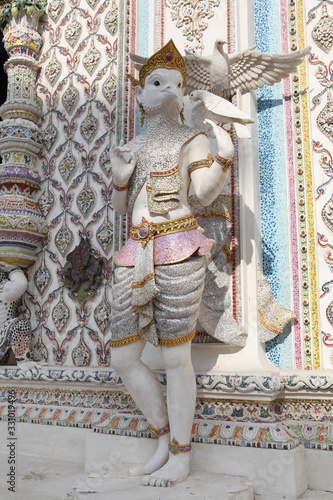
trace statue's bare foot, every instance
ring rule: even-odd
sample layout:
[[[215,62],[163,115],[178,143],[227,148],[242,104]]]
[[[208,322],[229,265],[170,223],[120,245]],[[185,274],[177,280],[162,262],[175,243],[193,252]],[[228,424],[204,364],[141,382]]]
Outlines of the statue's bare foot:
[[[129,469],[129,474],[132,476],[137,476],[150,474],[156,471],[162,467],[167,462],[169,457],[168,445],[170,438],[168,433],[167,435],[158,437],[158,446],[155,453],[147,463],[143,465],[133,467]]]
[[[170,487],[185,480],[189,474],[189,453],[185,453],[181,455],[171,455],[167,463],[163,467],[149,475],[145,476],[142,480],[141,484],[145,486],[166,487]]]

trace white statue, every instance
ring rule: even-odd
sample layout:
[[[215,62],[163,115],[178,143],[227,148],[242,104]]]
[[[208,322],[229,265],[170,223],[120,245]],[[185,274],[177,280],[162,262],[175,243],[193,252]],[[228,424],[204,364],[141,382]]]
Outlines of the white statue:
[[[121,215],[131,211],[133,225],[130,238],[122,249],[116,253],[114,260],[117,265],[113,293],[112,338],[112,364],[121,377],[127,389],[154,428],[159,439],[156,452],[148,463],[131,471],[135,475],[145,475],[142,484],[156,486],[170,486],[185,479],[189,472],[189,451],[196,396],[195,378],[191,360],[191,341],[194,336],[205,275],[206,262],[205,258],[214,242],[204,237],[189,209],[187,198],[187,190],[191,180],[196,194],[202,204],[209,205],[222,190],[234,152],[234,147],[227,132],[210,121],[218,146],[218,154],[212,159],[208,138],[200,131],[181,124],[179,118],[183,108],[183,92],[186,76],[185,62],[171,41],[149,59],[140,71],[140,81],[136,86],[136,97],[147,121],[147,129],[125,146],[120,146],[113,151],[113,206]],[[140,359],[146,340],[161,346],[167,377],[167,407],[159,383],[153,374]]]
[[[171,41],[148,60],[134,56],[140,67],[139,80],[131,79],[136,91],[136,96],[142,116],[146,118],[146,130],[127,144],[114,148],[112,153],[113,183],[113,205],[118,214],[132,213],[132,226],[130,237],[122,249],[115,254],[115,283],[113,288],[111,358],[112,365],[120,375],[127,389],[155,431],[158,441],[156,452],[146,464],[129,471],[134,475],[145,475],[141,484],[153,486],[171,486],[185,479],[189,475],[190,459],[190,442],[196,397],[196,382],[191,360],[191,341],[194,336],[206,271],[207,257],[214,242],[204,236],[190,210],[187,196],[190,182],[201,205],[208,206],[216,199],[225,183],[235,152],[229,134],[215,122],[238,121],[241,125],[253,121],[229,103],[225,110],[223,97],[195,90],[191,96],[197,121],[203,125],[198,130],[181,124],[183,105],[183,93],[186,87],[187,70],[185,61]],[[167,406],[160,386],[151,370],[140,360],[146,341],[160,347],[167,377]],[[218,153],[212,154],[209,140],[203,128],[208,126],[210,135],[214,137]]]
[[[21,298],[27,288],[27,279],[22,269],[6,262],[0,260],[0,359],[4,357],[10,348],[12,348],[17,363],[17,367],[26,372],[33,371],[39,368],[40,364],[31,360],[31,326],[28,320],[17,316],[21,302]]]

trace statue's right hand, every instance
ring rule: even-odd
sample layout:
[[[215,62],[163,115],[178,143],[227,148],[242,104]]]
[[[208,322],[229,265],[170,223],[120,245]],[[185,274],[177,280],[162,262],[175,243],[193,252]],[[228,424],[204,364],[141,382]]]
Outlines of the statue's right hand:
[[[115,183],[120,185],[127,184],[134,170],[135,166],[135,156],[128,146],[124,146],[122,143],[117,147],[113,147],[111,150],[111,163],[113,175],[113,179]]]

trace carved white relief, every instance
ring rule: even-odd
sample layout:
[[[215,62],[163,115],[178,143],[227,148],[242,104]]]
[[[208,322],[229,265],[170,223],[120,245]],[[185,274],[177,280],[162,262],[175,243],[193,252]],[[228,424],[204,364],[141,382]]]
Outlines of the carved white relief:
[[[189,42],[194,42],[193,49],[200,53],[203,47],[201,43],[204,32],[208,26],[207,20],[213,17],[214,13],[214,8],[220,6],[220,0],[166,0],[165,6],[171,9],[171,17],[173,21],[176,21],[176,26],[179,28],[183,28],[183,34]]]

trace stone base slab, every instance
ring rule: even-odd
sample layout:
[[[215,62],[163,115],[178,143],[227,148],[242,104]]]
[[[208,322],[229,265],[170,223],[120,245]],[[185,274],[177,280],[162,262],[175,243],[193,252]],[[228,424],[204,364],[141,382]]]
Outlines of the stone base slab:
[[[26,500],[36,500],[40,498],[76,500],[81,500],[78,495],[96,500],[110,500],[110,495],[98,497],[83,491],[89,477],[89,488],[94,482],[95,494],[102,495],[104,486],[108,490],[111,473],[117,471],[118,480],[120,470],[123,480],[120,490],[129,485],[128,481],[133,481],[135,488],[141,492],[140,479],[127,476],[127,469],[131,464],[143,462],[151,456],[156,446],[156,440],[148,438],[100,434],[89,429],[47,425],[40,425],[16,422],[17,449],[17,492]],[[248,484],[253,487],[256,500],[294,500],[301,498],[312,500],[316,498],[333,499],[333,488],[331,479],[331,452],[317,449],[307,449],[302,446],[289,450],[262,449],[201,443],[193,443],[191,476],[200,477],[203,485],[204,474],[215,476],[227,481],[231,489],[235,483],[228,481],[231,475],[244,488],[240,491],[225,491],[229,493],[247,495],[232,497],[238,500],[248,500],[250,490]],[[4,494],[0,499],[9,500],[16,497],[6,491],[5,476],[8,466],[8,450],[6,446],[8,435],[7,421],[0,421],[0,468],[1,476],[0,487]],[[141,487],[144,494],[151,491],[155,493],[151,500],[167,499],[162,492],[176,491],[174,488],[166,489]],[[201,496],[200,500],[215,500],[214,496]],[[227,496],[219,496],[217,500],[227,500]],[[137,495],[126,497],[142,500]],[[111,497],[117,500],[122,500],[116,494]],[[314,489],[322,491],[315,494]]]
[[[242,447],[193,443],[192,448],[192,459],[191,464],[192,472],[202,472],[231,476],[242,476],[248,483],[252,485],[256,494],[278,496],[287,500],[296,500],[308,489],[306,470],[305,449],[301,445],[291,450],[281,450],[246,448]],[[103,471],[107,472],[118,466],[127,467],[145,462],[154,452],[156,445],[156,441],[148,438],[137,438],[128,436],[106,435],[95,433],[88,433],[86,439],[86,473],[90,475],[99,474]]]
[[[123,466],[109,473],[109,477],[101,479],[87,477],[85,482],[78,486],[74,494],[74,500],[85,500],[88,498],[95,500],[127,500],[131,499],[140,500],[173,500],[177,499],[186,500],[254,500],[253,488],[244,477],[222,475],[198,471],[193,471],[189,477],[183,482],[172,487],[167,488],[149,487],[142,486],[140,478],[127,477],[127,469]]]
[[[328,464],[332,464],[332,458],[331,451],[310,449],[306,451],[306,458],[307,474],[309,486],[310,490],[323,490],[327,492],[333,492],[333,486],[332,475],[328,468]],[[333,494],[332,497],[333,500]]]

